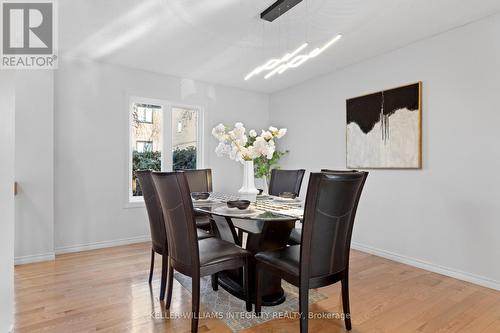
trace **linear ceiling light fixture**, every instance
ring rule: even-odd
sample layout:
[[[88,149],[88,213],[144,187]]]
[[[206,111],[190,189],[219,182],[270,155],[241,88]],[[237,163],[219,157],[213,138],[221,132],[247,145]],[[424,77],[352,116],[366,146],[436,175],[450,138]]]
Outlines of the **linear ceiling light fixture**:
[[[278,59],[274,58],[269,60],[264,64],[260,66],[257,67],[244,78],[244,80],[247,80],[254,76],[259,74],[263,71],[270,70],[272,70],[279,65],[288,61],[289,60],[308,46],[308,43],[303,43],[302,45],[297,48],[297,49],[290,53],[286,53],[282,58]]]
[[[248,80],[254,76],[266,71],[270,71],[263,78],[268,79],[277,74],[281,74],[290,68],[296,68],[300,66],[308,60],[316,57],[322,53],[328,48],[342,38],[342,34],[338,34],[332,39],[326,43],[322,47],[318,47],[305,54],[298,54],[308,46],[308,43],[304,43],[294,51],[290,53],[286,53],[281,59],[272,58],[262,65],[258,66],[247,75],[243,80]]]

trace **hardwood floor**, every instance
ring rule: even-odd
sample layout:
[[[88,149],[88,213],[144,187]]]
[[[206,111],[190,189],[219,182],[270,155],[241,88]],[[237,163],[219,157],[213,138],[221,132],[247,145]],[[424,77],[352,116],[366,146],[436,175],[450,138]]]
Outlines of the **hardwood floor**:
[[[15,332],[135,332],[190,332],[190,319],[152,319],[151,313],[164,314],[164,304],[158,300],[161,262],[158,255],[152,290],[147,283],[149,270],[150,246],[145,243],[57,256],[56,261],[18,266],[15,269]],[[353,250],[351,257],[351,305],[353,332],[500,332],[500,292],[387,260]],[[319,289],[328,298],[311,306],[314,313],[341,312],[340,293],[339,285]],[[299,332],[298,319],[276,319],[248,329],[244,332]],[[310,332],[345,332],[343,321],[335,319],[310,319]],[[190,311],[190,294],[175,281],[171,311],[178,313]],[[201,319],[199,332],[231,332],[222,321],[215,319]]]

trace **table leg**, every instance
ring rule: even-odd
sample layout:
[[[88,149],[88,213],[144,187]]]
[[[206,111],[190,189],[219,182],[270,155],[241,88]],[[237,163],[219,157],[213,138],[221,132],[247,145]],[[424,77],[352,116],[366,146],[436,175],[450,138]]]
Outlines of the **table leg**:
[[[261,251],[277,249],[286,246],[291,231],[295,225],[295,221],[263,221],[261,233],[248,233],[246,248],[253,255]],[[268,272],[264,272],[262,285],[263,305],[266,306],[278,305],[284,302],[286,298],[283,290],[281,286],[281,278]],[[242,270],[232,270],[219,273],[219,285],[233,295],[241,299],[245,299],[242,287]],[[249,277],[250,291],[254,303],[255,293],[255,275],[254,262],[252,259],[249,264]],[[224,218],[213,216],[217,226],[221,223],[228,222],[221,229],[226,229],[228,225],[234,229],[232,221],[226,217],[227,221],[223,221]],[[223,239],[230,241],[227,236],[232,236],[234,232],[222,232]],[[234,243],[238,242],[235,239]]]

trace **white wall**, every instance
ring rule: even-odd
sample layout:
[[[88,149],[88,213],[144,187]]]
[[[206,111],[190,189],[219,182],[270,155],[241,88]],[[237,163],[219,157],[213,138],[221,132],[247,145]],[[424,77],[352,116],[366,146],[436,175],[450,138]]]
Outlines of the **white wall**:
[[[14,72],[10,71],[2,71],[0,78],[0,185],[0,295],[0,332],[8,332],[13,324],[14,294],[13,270],[14,264],[14,193],[13,189],[14,179],[14,129],[15,125],[14,120],[15,91],[14,84]]]
[[[500,45],[497,40],[500,29],[499,15],[449,32],[313,80],[272,95],[270,105],[270,122],[276,125],[288,127],[289,133],[281,143],[281,147],[289,148],[292,152],[284,161],[285,167],[295,168],[302,167],[314,172],[322,168],[345,168],[345,99],[417,81],[423,81],[423,170],[371,170],[361,202],[353,236],[355,246],[367,251],[492,287],[500,290],[500,240],[500,213],[498,206],[500,199],[500,107],[498,102],[500,75]]]
[[[149,235],[148,225],[144,208],[135,209],[125,208],[125,199],[127,187],[127,155],[128,135],[127,120],[128,114],[127,95],[167,100],[172,102],[200,106],[205,110],[205,166],[213,169],[215,191],[233,191],[238,189],[242,171],[241,165],[215,156],[216,139],[211,136],[211,128],[220,122],[231,124],[240,120],[250,127],[260,127],[268,125],[268,96],[230,88],[104,64],[66,60],[61,62],[55,77],[55,239],[56,253],[142,240]]]
[[[54,259],[54,243],[53,239],[54,231],[54,161],[54,132],[53,81],[54,75],[52,70],[31,70],[29,71],[18,71],[15,82],[16,86],[16,140],[15,176],[18,183],[18,194],[15,201],[16,216],[15,231],[15,252],[16,264]]]

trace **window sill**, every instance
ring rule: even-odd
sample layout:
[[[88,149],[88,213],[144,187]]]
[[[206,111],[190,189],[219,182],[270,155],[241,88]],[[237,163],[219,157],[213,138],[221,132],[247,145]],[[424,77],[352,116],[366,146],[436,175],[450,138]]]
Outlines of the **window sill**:
[[[130,201],[126,203],[124,208],[127,209],[144,208],[145,206],[145,204],[143,200],[141,199],[142,200],[138,200]]]

